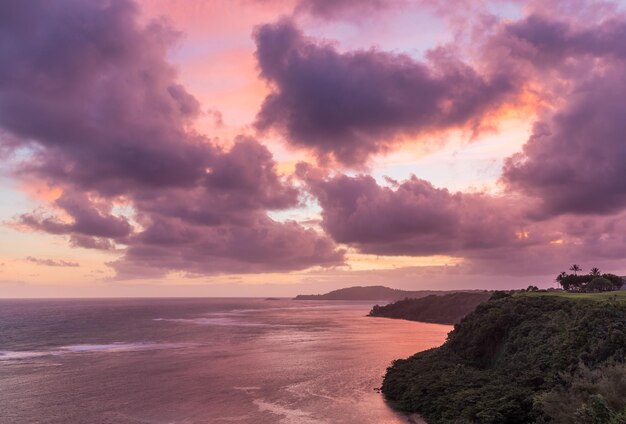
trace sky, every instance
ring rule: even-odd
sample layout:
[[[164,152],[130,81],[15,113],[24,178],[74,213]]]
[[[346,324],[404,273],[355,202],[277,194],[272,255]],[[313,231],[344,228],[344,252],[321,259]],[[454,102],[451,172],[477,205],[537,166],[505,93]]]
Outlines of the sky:
[[[555,287],[554,277],[574,264],[622,275],[626,274],[626,53],[626,14],[620,2],[581,0],[388,0],[27,0],[0,4],[0,297],[189,296],[290,296],[300,293],[320,293],[345,286],[378,284],[405,289],[438,289]]]

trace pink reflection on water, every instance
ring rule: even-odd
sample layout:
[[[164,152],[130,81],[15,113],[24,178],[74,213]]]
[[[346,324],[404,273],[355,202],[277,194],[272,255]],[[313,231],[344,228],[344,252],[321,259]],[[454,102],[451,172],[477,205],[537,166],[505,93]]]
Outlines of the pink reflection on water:
[[[218,424],[239,423],[270,424],[398,424],[407,422],[409,418],[390,409],[378,391],[385,371],[392,361],[443,344],[451,326],[367,317],[371,303],[336,302],[268,301],[258,299],[120,300],[48,302],[26,302],[13,308],[0,309],[0,322],[7,322],[12,342],[0,354],[0,414],[2,423],[49,422],[80,424],[85,422]],[[11,328],[20,325],[23,330],[10,332]]]
[[[251,356],[254,362],[250,366],[290,381],[278,390],[261,387],[247,391],[261,411],[270,413],[280,418],[281,423],[305,423],[366,422],[390,424],[407,422],[407,418],[391,410],[386,404],[382,396],[375,389],[380,387],[385,370],[394,359],[403,358],[440,345],[444,342],[452,326],[379,318],[365,317],[371,305],[339,304],[331,305],[306,306],[296,309],[272,310],[263,314],[264,322],[280,323],[286,327],[265,333],[262,338],[262,347]],[[346,410],[351,411],[352,418],[346,418]]]

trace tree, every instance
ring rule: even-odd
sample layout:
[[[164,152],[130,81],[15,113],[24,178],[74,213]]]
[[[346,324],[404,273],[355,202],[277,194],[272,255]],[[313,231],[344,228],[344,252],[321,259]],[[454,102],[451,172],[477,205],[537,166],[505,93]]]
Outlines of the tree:
[[[556,277],[557,284],[558,283],[561,285],[563,289],[567,291],[570,289],[571,283],[568,273],[562,272]]]
[[[610,291],[614,288],[613,284],[609,279],[599,276],[594,278],[591,282],[589,282],[585,288],[585,291],[590,292],[599,292]]]
[[[602,277],[607,279],[611,282],[613,286],[613,290],[620,290],[624,283],[624,279],[621,277],[614,274],[606,273],[608,274],[603,274]]]
[[[600,269],[596,267],[592,267],[590,271],[590,275],[597,276],[601,276]]]
[[[579,265],[575,264],[574,264],[570,267],[570,271],[573,271],[575,276],[576,274],[577,276],[577,272],[581,270],[581,267]]]

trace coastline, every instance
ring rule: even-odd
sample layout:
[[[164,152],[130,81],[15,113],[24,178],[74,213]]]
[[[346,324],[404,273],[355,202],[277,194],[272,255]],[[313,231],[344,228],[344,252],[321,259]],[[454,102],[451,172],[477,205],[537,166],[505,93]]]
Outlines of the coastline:
[[[626,343],[626,336],[622,330],[626,322],[626,297],[613,294],[611,299],[599,294],[579,296],[568,293],[531,293],[519,292],[514,294],[499,293],[456,325],[442,346],[394,362],[384,377],[382,392],[389,404],[398,410],[420,413],[422,417],[409,416],[416,422],[448,423],[460,418],[470,422],[484,423],[503,422],[518,424],[546,420],[553,422],[573,422],[569,418],[583,414],[595,414],[598,409],[613,420],[591,421],[606,424],[626,419],[626,392],[620,382],[626,378],[623,347]],[[481,402],[467,402],[474,398]]]
[[[410,414],[407,419],[409,424],[427,424],[423,417],[422,417],[418,414]]]

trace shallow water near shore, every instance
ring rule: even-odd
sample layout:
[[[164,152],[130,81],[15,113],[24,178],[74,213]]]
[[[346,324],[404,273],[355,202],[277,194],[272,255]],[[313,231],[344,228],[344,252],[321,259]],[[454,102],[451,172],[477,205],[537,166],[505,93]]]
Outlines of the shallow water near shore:
[[[369,423],[392,424],[409,422],[409,418],[390,409],[376,390],[380,385],[386,368],[393,360],[442,344],[451,326],[365,317],[373,302],[304,301],[249,299],[104,299],[100,300],[0,300],[0,420],[3,424],[24,423],[215,423],[354,424]]]

